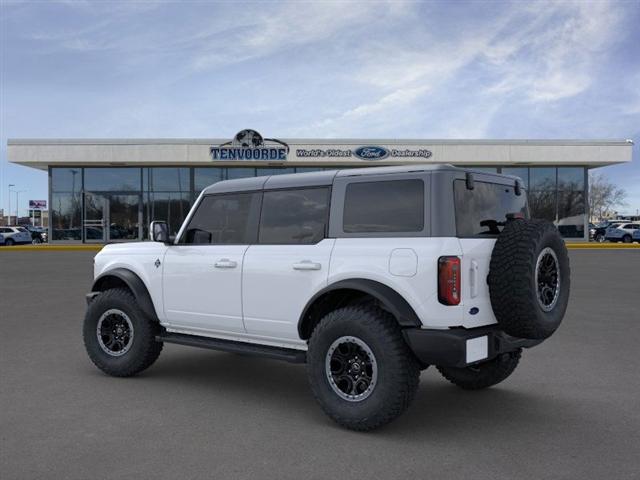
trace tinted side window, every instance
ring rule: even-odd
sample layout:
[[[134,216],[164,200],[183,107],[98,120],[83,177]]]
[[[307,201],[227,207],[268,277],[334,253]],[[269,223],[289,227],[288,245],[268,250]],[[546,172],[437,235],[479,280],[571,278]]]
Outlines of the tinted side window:
[[[399,180],[352,183],[347,186],[345,196],[343,222],[343,232],[348,233],[381,232],[421,232],[424,228],[424,214],[425,210],[424,189],[424,182],[418,178],[408,180]]]
[[[180,243],[193,244],[248,244],[256,242],[257,225],[260,197],[260,193],[240,193],[236,194],[213,195],[204,197],[190,221]]]
[[[324,238],[328,221],[329,201],[329,189],[324,187],[273,191],[264,192],[259,234],[259,243],[268,244],[315,244]]]
[[[509,213],[521,213],[525,218],[529,218],[526,195],[515,196],[514,188],[510,186],[476,181],[473,190],[466,189],[465,180],[455,180],[454,187],[457,235],[461,237],[486,236],[496,236],[502,231]]]

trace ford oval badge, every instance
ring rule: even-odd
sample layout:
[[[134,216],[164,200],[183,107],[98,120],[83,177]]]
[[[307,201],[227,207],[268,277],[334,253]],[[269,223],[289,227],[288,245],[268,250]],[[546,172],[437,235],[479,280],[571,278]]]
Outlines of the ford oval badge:
[[[386,158],[389,154],[389,152],[386,148],[378,146],[363,146],[355,149],[354,154],[358,157],[365,160],[377,160]]]

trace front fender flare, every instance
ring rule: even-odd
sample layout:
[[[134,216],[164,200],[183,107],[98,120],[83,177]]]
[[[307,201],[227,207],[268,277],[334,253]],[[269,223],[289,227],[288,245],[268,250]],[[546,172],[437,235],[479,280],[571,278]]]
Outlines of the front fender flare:
[[[101,292],[109,288],[109,278],[115,278],[125,283],[134,296],[139,306],[148,317],[153,320],[158,321],[158,317],[150,295],[146,286],[142,279],[134,272],[125,268],[118,268],[104,272],[95,279],[89,296],[93,297],[97,292]]]

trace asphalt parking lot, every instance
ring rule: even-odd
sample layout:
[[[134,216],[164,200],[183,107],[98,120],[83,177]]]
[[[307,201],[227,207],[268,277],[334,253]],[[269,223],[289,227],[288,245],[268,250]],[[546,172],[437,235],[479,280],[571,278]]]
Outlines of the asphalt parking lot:
[[[502,385],[480,392],[465,392],[445,382],[434,369],[425,370],[416,400],[404,416],[381,430],[364,434],[342,430],[323,415],[308,389],[304,367],[280,362],[166,344],[158,363],[136,378],[118,379],[105,376],[90,363],[82,347],[81,330],[85,293],[90,287],[93,252],[0,252],[0,479],[190,478],[297,479],[383,478],[564,479],[637,479],[640,471],[640,383],[638,374],[640,335],[640,250],[598,251],[571,251],[572,295],[567,317],[557,334],[539,347],[525,352],[519,369]]]

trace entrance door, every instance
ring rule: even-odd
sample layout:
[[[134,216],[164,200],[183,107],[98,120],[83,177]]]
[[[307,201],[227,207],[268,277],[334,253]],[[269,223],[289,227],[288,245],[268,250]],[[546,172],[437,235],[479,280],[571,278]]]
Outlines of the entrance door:
[[[93,242],[104,243],[106,240],[106,233],[105,228],[108,208],[107,197],[103,195],[90,193],[86,193],[84,201],[83,232],[83,236],[86,242]]]
[[[84,238],[86,242],[136,241],[141,239],[141,196],[137,194],[107,194],[85,193],[85,199],[83,227],[84,231]]]

